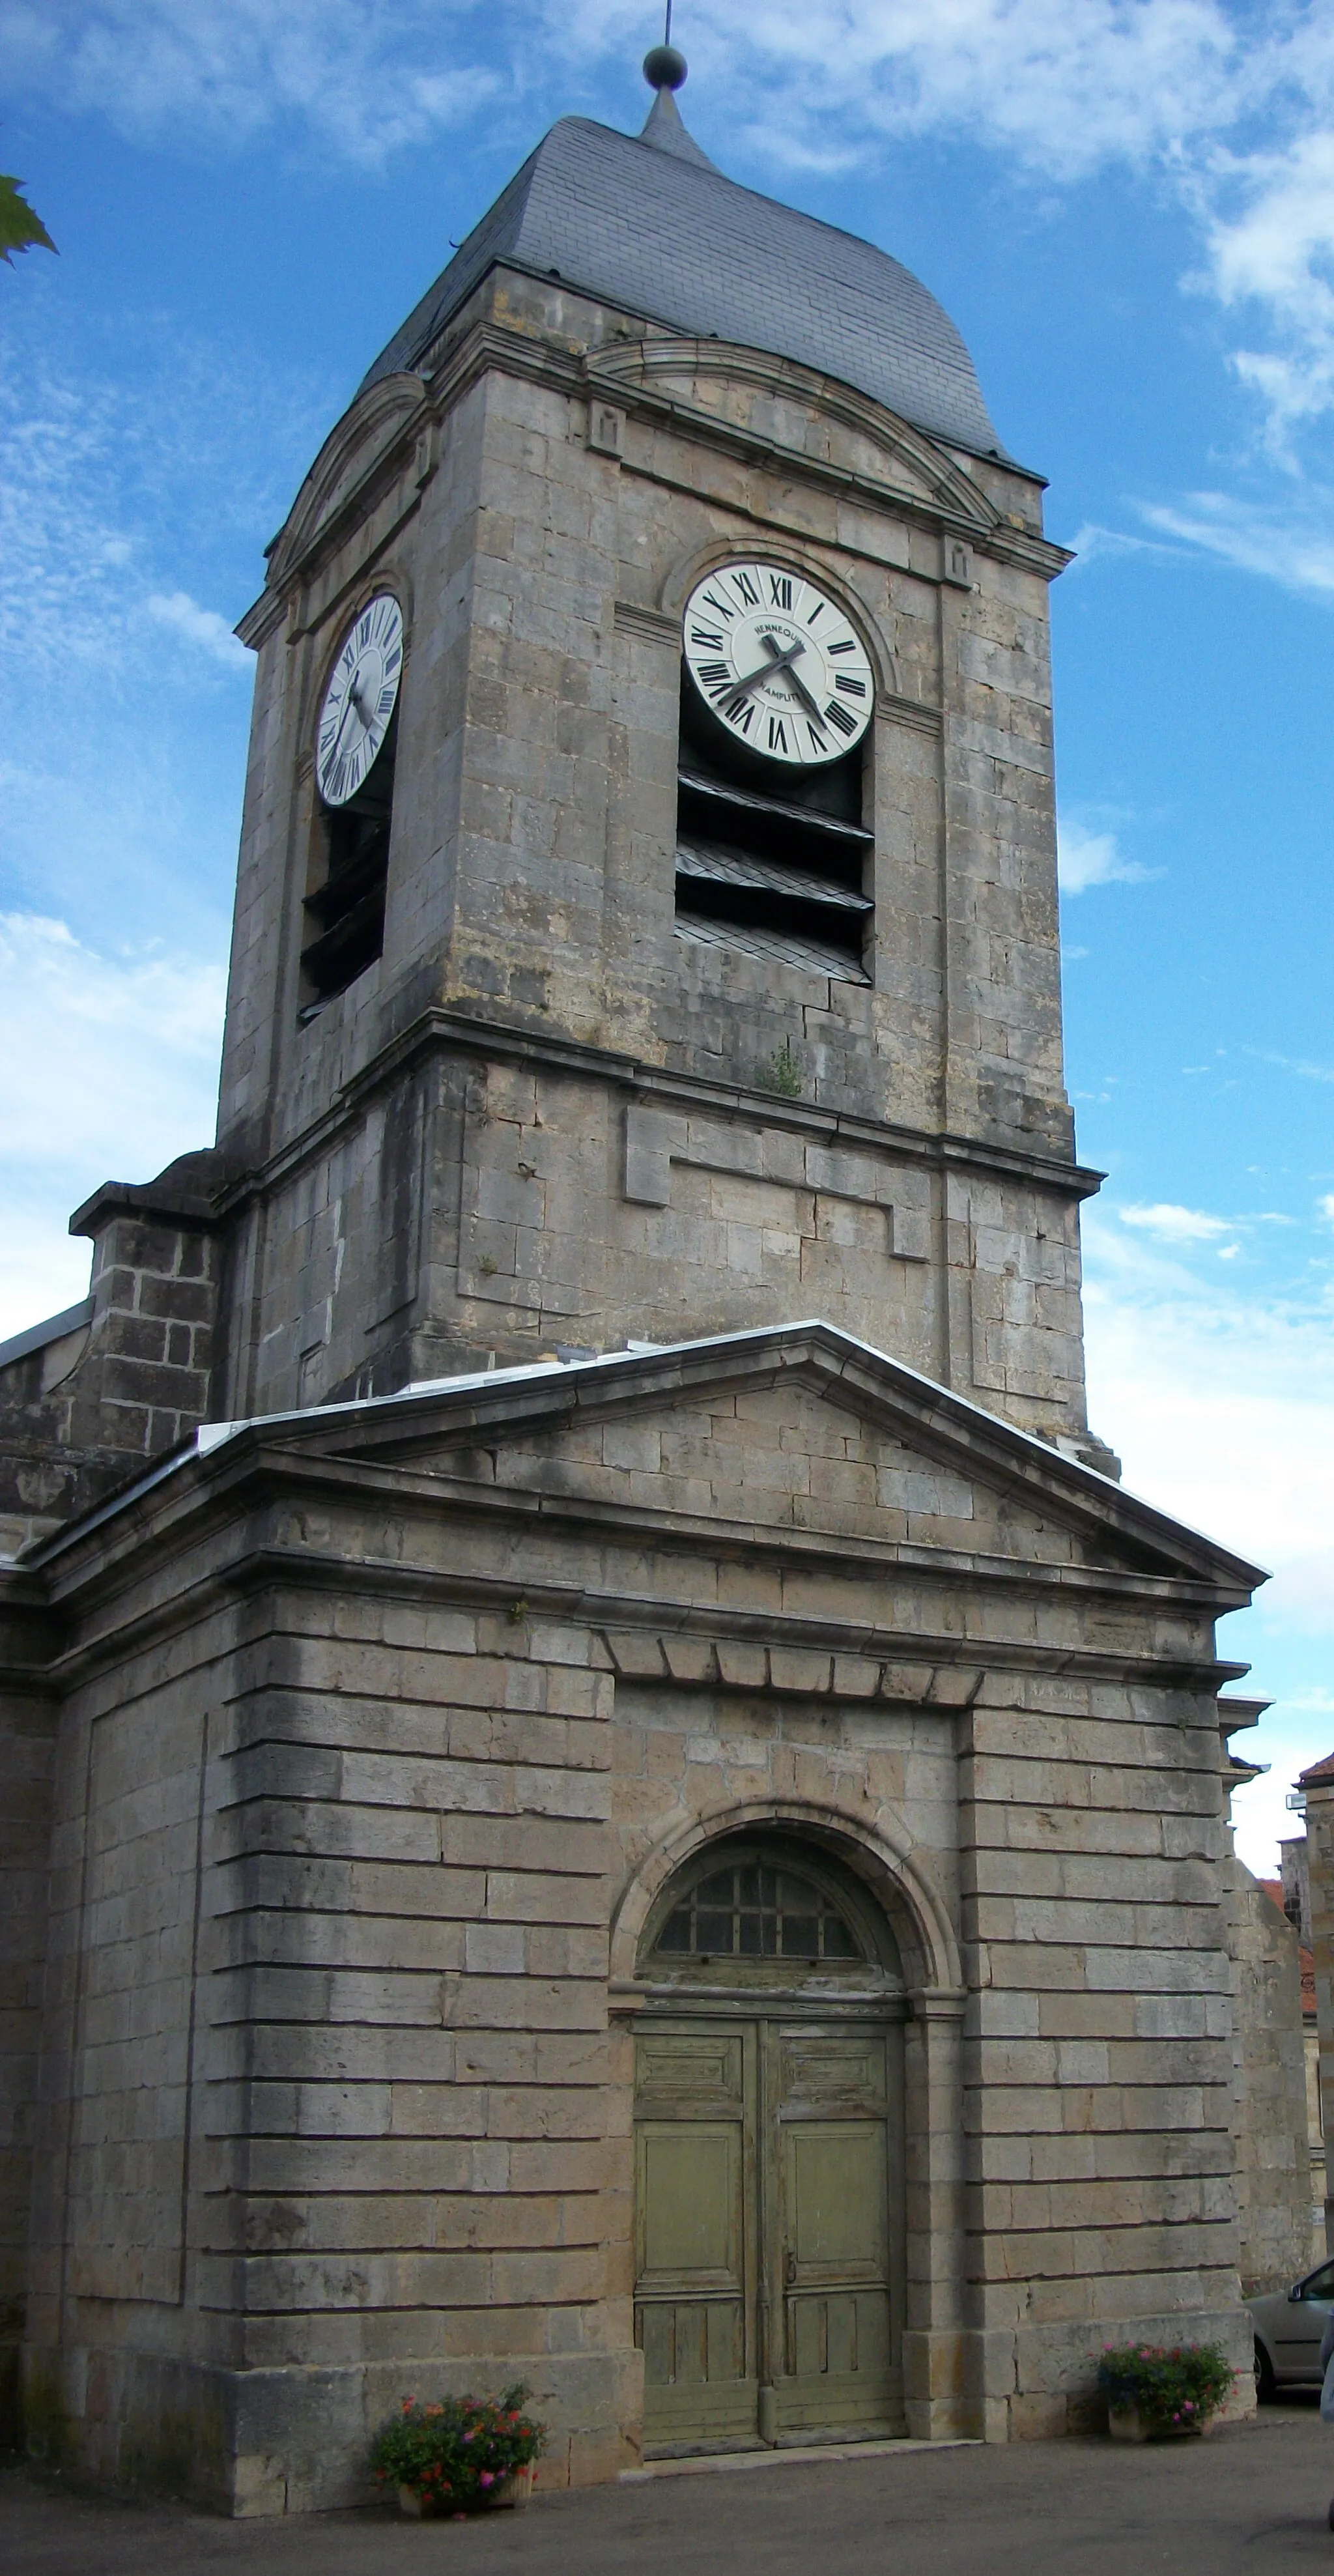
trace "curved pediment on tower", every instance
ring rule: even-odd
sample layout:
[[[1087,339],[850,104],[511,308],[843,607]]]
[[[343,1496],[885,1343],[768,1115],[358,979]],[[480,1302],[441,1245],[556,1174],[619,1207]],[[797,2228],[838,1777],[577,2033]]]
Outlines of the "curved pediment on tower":
[[[802,364],[738,342],[663,335],[598,350],[586,362],[590,386],[604,399],[666,418],[695,435],[736,437],[806,469],[824,467],[901,505],[904,501],[965,523],[982,539],[999,526],[999,514],[971,476],[938,446],[881,403]]]
[[[303,482],[287,520],[269,552],[269,583],[281,580],[352,502],[362,506],[375,476],[426,407],[425,388],[417,375],[399,374],[386,377],[360,394],[332,431]]]

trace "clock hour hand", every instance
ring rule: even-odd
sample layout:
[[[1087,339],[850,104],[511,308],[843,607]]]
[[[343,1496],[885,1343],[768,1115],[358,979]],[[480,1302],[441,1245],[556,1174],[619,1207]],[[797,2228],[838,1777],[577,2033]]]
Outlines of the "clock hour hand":
[[[333,744],[325,757],[325,770],[331,769],[337,757],[350,710],[358,715],[365,726],[366,718],[356,696],[357,675],[354,675],[344,702]]]
[[[727,709],[737,705],[761,682],[781,671],[790,674],[789,666],[795,657],[803,648],[799,640],[780,653],[774,647],[772,638],[762,638],[770,658],[734,685],[727,694],[725,705]]]
[[[795,656],[805,649],[800,639],[794,643],[784,655],[780,653],[774,638],[767,634],[761,634],[759,641],[771,658],[767,667],[770,672],[782,668],[786,678],[812,718],[818,723],[823,724],[822,709],[793,666]]]

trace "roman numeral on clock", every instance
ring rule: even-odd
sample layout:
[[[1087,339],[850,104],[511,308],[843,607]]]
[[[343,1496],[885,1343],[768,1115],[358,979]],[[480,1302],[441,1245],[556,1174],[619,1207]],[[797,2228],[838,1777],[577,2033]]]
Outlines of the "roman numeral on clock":
[[[825,646],[826,653],[832,658],[852,653],[857,649],[855,640],[851,638],[845,638]]]
[[[768,719],[768,748],[786,755],[788,749],[788,739],[784,720],[770,715]]]
[[[837,673],[835,679],[835,686],[843,692],[863,699],[866,694],[866,684],[860,679],[847,674]]]
[[[697,665],[697,676],[702,685],[709,688],[730,687],[733,682],[733,675],[729,665],[725,662],[720,660]]]
[[[731,576],[740,596],[747,606],[754,607],[760,605],[760,594],[749,573],[744,570],[736,570]]]
[[[855,732],[856,728],[855,720],[842,705],[835,700],[830,700],[824,711],[824,721],[836,727],[845,737]]]
[[[788,611],[792,608],[793,586],[790,578],[777,576],[771,573],[768,577],[772,605]]]
[[[726,622],[730,623],[737,613],[734,606],[723,597],[713,590],[709,590],[704,593],[705,604],[709,607]]]
[[[719,629],[708,629],[697,625],[691,628],[690,642],[697,648],[717,652],[723,649],[723,632]]]

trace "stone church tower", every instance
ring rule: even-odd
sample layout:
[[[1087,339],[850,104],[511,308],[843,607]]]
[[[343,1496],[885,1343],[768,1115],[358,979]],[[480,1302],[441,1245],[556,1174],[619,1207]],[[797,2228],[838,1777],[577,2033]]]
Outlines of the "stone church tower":
[[[960,337],[926,289],[881,251],[734,185],[703,158],[676,112],[681,59],[659,48],[644,135],[557,123],[376,362],[306,478],[242,628],[258,669],[216,1144],[143,1187],[107,1184],[72,1221],[95,1243],[91,1298],[0,1352],[3,1720],[18,1941],[6,2191],[29,2439],[99,2472],[180,2481],[236,2511],[299,2510],[361,2493],[367,2435],[406,2391],[530,2381],[557,2479],[602,2478],[650,2453],[886,2435],[1031,2434],[1081,2421],[1100,2344],[1118,2333],[1221,2336],[1249,2366],[1236,2274],[1233,1963],[1214,1618],[1248,1599],[1257,1571],[1120,1491],[1084,1413],[1073,1129],[1062,1078],[1046,586],[1067,558],[1042,536],[1040,480],[1003,451]]]

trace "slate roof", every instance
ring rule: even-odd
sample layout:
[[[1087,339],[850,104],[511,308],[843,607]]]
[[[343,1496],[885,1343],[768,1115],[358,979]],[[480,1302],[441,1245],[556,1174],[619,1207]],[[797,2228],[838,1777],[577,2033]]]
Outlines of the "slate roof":
[[[1003,456],[966,346],[940,304],[912,274],[885,251],[733,182],[708,163],[682,127],[671,102],[660,101],[637,139],[580,117],[561,119],[547,134],[363,378],[362,391],[390,373],[414,370],[449,319],[497,262],[561,281],[646,320],[701,339],[710,336],[786,356],[854,387],[928,433],[974,453]]]

